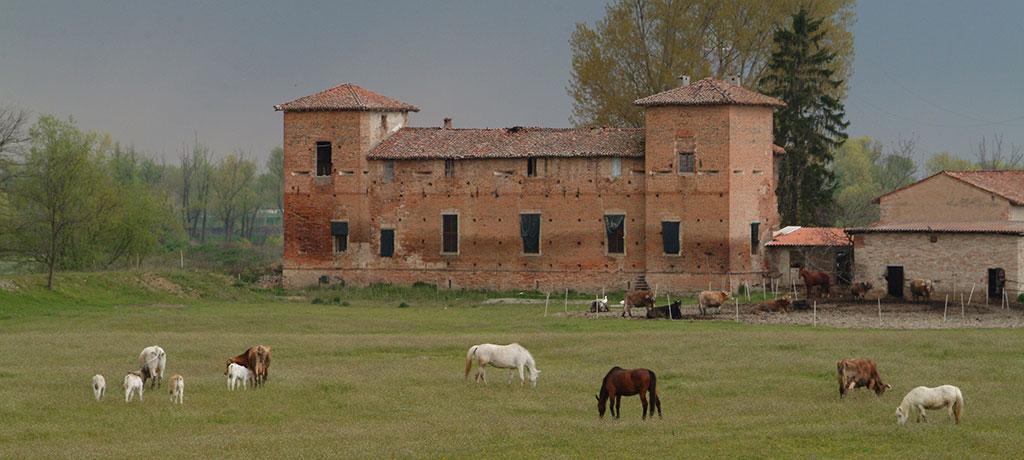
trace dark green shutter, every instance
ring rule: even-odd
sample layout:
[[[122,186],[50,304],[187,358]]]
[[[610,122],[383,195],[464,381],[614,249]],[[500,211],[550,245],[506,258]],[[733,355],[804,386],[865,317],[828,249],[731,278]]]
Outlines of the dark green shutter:
[[[336,236],[343,235],[348,235],[349,231],[348,226],[348,222],[331,222],[331,233]]]
[[[663,249],[665,254],[680,254],[679,228],[680,222],[675,222],[663,221],[662,224]]]
[[[394,252],[394,229],[383,229],[381,232],[380,257],[392,257]]]
[[[523,252],[527,254],[536,254],[540,252],[539,245],[540,214],[521,214],[521,235],[523,242]]]

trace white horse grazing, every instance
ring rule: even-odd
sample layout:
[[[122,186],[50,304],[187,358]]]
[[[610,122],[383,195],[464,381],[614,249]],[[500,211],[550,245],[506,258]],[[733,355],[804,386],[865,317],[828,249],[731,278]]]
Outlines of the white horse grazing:
[[[475,357],[479,367],[475,375],[475,382],[483,381],[486,385],[486,378],[485,369],[488,364],[500,368],[510,368],[509,384],[511,384],[517,369],[521,380],[521,385],[525,386],[524,367],[529,368],[529,380],[535,388],[537,377],[541,371],[537,369],[532,355],[523,347],[516,343],[507,345],[483,344],[472,346],[467,353],[465,378],[467,378],[472,366],[472,362]]]
[[[137,394],[141,402],[143,399],[144,386],[142,378],[138,373],[128,373],[124,379],[123,388],[125,391],[125,403],[131,402],[133,398],[133,394]]]
[[[183,404],[184,385],[183,378],[180,374],[174,374],[169,381],[169,389],[170,401],[173,403]]]
[[[947,408],[949,417],[959,424],[964,403],[960,389],[951,385],[944,385],[934,388],[920,386],[913,389],[905,396],[896,410],[897,424],[902,425],[906,422],[912,409],[916,408],[918,413],[917,422],[926,421],[925,409],[933,410]]]
[[[162,383],[163,375],[166,365],[166,355],[164,351],[161,347],[155,345],[143,349],[139,356],[139,364],[141,368],[140,374],[144,384],[147,379],[152,379],[151,388],[158,386]]]
[[[235,363],[231,363],[228,367],[228,382],[227,382],[229,390],[233,391],[240,385],[245,391],[248,381],[255,375],[245,367]]]
[[[92,379],[92,386],[94,393],[95,401],[99,401],[105,393],[106,385],[105,380],[103,376],[97,373]]]

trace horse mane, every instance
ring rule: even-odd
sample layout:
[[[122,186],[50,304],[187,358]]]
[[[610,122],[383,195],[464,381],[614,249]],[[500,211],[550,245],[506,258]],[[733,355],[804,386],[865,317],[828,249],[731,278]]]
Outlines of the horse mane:
[[[603,379],[602,383],[602,387],[607,384],[607,382],[609,378],[612,373],[618,370],[622,370],[624,369],[618,366],[614,366],[614,367],[610,369]]]

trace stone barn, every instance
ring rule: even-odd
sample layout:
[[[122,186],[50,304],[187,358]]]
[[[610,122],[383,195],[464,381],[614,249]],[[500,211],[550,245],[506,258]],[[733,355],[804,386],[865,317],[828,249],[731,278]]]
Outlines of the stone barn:
[[[567,129],[520,127],[497,129],[458,129],[447,118],[441,127],[408,127],[409,114],[419,108],[348,83],[274,107],[284,115],[284,282],[291,287],[327,282],[410,284],[424,282],[448,288],[524,289],[625,289],[641,278],[664,289],[685,290],[759,278],[768,271],[763,245],[778,226],[776,198],[776,158],[785,152],[773,144],[773,109],[783,103],[726,81],[705,79],[692,84],[681,78],[681,87],[635,101],[647,114],[643,129],[595,127]]]
[[[766,244],[766,248],[772,269],[772,275],[784,289],[794,284],[801,285],[803,280],[799,278],[799,268],[803,267],[813,271],[823,271],[832,275],[833,284],[848,284],[852,281],[853,243],[852,238],[842,228],[816,227],[793,227],[784,228],[775,233],[773,240]]]
[[[1011,300],[1020,293],[1024,275],[1024,171],[980,171],[952,172],[944,171],[877,198],[883,222],[866,227],[846,229],[854,237],[855,280],[874,282],[878,294],[887,294],[893,297],[910,297],[907,281],[913,278],[925,278],[935,281],[935,293],[955,297],[962,293],[968,295],[973,285],[976,299],[986,295],[996,299],[1002,298],[1004,291]]]

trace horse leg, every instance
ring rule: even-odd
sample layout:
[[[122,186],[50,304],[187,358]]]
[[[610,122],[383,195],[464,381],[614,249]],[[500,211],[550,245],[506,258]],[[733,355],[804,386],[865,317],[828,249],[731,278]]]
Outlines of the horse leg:
[[[515,372],[515,368],[511,368],[513,369],[510,369],[510,373],[509,378],[507,384],[511,384],[514,378]]]
[[[617,395],[615,399],[615,415],[617,419],[619,415],[621,408],[621,395]]]
[[[648,409],[648,402],[645,394],[647,390],[639,392],[639,397],[642,404],[642,420],[645,420],[646,418],[647,413]]]
[[[521,363],[518,367],[518,370],[521,381],[521,386],[525,386],[524,366],[525,365]],[[511,383],[511,378],[510,381]]]
[[[927,417],[926,419],[925,409],[922,404],[917,406],[918,412],[918,416],[917,421],[919,422],[923,421],[927,424]]]

